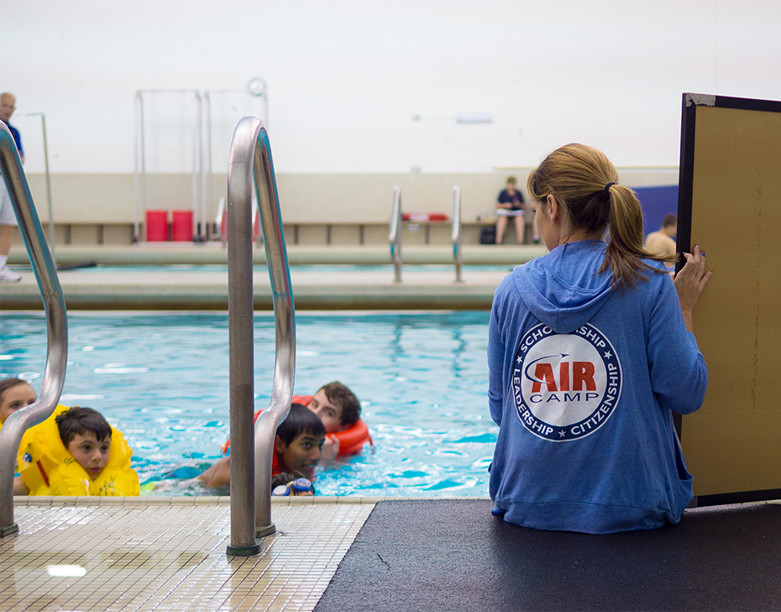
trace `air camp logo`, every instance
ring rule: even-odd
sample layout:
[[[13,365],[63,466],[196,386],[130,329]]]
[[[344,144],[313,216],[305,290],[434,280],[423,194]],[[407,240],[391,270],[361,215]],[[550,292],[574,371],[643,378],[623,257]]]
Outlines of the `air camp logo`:
[[[586,324],[569,334],[555,334],[551,328],[541,324],[528,331],[520,341],[511,383],[517,412],[521,422],[530,432],[539,437],[553,441],[570,441],[585,437],[598,429],[610,418],[620,397],[622,378],[620,362],[609,340],[594,326]]]

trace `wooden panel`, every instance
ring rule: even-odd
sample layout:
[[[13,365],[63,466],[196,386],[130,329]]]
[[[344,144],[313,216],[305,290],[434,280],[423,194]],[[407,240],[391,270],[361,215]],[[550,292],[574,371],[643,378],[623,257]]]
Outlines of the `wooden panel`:
[[[686,227],[679,227],[679,249],[687,250],[696,243],[706,250],[708,266],[716,271],[695,311],[695,333],[709,368],[709,385],[704,405],[698,412],[682,419],[682,442],[687,464],[694,477],[695,495],[700,496],[781,488],[781,402],[776,392],[780,377],[777,369],[781,364],[781,251],[778,247],[781,223],[781,104],[706,96],[704,104],[691,104],[684,108],[680,216]]]

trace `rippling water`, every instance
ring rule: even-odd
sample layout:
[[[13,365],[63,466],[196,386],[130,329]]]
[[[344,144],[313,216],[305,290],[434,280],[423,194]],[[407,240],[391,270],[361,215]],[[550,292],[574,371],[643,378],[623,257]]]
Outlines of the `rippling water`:
[[[488,414],[486,353],[488,312],[447,313],[353,314],[297,314],[297,357],[295,393],[310,394],[327,381],[340,380],[351,387],[359,397],[376,446],[342,464],[318,469],[317,492],[327,495],[441,496],[487,496],[487,472],[498,430]],[[125,434],[134,451],[134,465],[144,486],[143,494],[196,495],[211,493],[188,481],[220,457],[220,448],[228,435],[228,316],[222,313],[112,313],[70,313],[68,366],[62,404],[90,406],[100,411]],[[4,313],[0,318],[0,378],[22,375],[40,388],[46,349],[46,327],[43,315]],[[274,316],[255,313],[255,388],[257,409],[268,406],[274,359]]]

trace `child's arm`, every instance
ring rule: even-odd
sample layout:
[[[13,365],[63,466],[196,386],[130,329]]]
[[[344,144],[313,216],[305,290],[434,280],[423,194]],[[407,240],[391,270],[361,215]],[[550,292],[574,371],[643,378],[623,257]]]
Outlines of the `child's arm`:
[[[225,488],[230,486],[230,456],[222,458],[209,468],[197,477],[207,488]]]
[[[14,478],[13,491],[13,495],[29,495],[29,490],[20,475]]]

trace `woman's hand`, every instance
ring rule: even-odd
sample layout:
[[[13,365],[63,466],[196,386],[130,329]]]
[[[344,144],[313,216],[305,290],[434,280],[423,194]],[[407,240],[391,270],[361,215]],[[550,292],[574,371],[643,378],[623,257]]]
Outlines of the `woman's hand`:
[[[713,273],[712,270],[705,271],[705,253],[700,250],[699,246],[695,245],[692,253],[683,253],[686,263],[674,278],[675,287],[678,295],[686,327],[689,331],[693,332],[693,311],[700,295]]]

